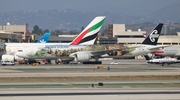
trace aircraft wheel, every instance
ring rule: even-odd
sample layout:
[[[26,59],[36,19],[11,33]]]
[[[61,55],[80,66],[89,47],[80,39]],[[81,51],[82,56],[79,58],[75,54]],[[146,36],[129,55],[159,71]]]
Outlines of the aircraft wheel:
[[[39,63],[36,63],[36,66],[39,66]]]

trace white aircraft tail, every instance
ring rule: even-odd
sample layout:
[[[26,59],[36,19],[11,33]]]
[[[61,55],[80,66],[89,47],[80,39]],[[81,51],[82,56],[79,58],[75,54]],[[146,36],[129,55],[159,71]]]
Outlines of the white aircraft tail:
[[[86,45],[93,45],[97,37],[100,30],[105,19],[105,16],[99,16],[95,18],[94,19],[80,34],[69,44],[72,45],[77,45],[81,44]]]

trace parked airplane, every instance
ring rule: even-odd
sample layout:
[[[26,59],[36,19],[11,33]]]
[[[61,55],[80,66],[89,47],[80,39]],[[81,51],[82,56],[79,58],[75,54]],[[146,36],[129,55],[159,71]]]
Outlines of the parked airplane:
[[[161,64],[163,67],[166,63],[169,67],[170,64],[180,63],[180,60],[175,59],[177,58],[164,57],[166,58],[154,59],[150,58],[148,55],[144,55],[145,59],[146,59],[147,63],[152,64]]]
[[[85,45],[83,44],[89,45],[93,45],[97,37],[100,30],[105,19],[105,16],[97,16],[99,17],[95,17],[91,23],[71,42],[69,43],[45,43],[41,44],[33,43],[5,43],[4,46],[6,52],[9,53],[14,53],[18,51],[18,50],[23,48],[26,47],[33,46],[37,46],[42,47],[46,45]],[[38,42],[40,42],[44,41],[42,40],[40,41]]]
[[[180,48],[175,46],[171,46],[163,48],[157,50],[151,53],[154,54],[156,56],[157,56],[168,57],[166,56],[170,57],[174,57],[179,58],[180,56]],[[147,34],[143,34],[143,37],[146,38],[147,36]]]
[[[93,58],[93,57],[97,57],[103,55],[103,54],[112,53],[116,50],[117,51],[122,51],[122,49],[127,49],[127,47],[125,47],[117,45],[86,45],[88,46],[82,45],[49,45],[44,46],[46,47],[41,47],[37,46],[29,47],[18,50],[19,51],[15,53],[15,55],[23,58],[31,60],[32,59],[49,59],[54,60],[58,59],[62,61],[67,61],[82,62],[86,62]],[[97,61],[97,63],[101,63],[99,62]]]
[[[163,25],[162,23],[159,23],[149,35],[143,42],[141,45],[128,46],[112,45],[100,45],[78,46],[60,45],[47,45],[41,48],[37,46],[35,47],[26,48],[19,50],[16,54],[17,56],[29,59],[41,59],[45,58],[50,59],[68,59],[69,61],[82,62],[86,62],[93,58],[98,62],[98,58],[104,57],[105,53],[106,55],[107,53],[108,57],[114,57],[112,56],[118,57],[123,55],[124,57],[124,54],[129,54],[130,56],[146,54],[153,51],[163,47],[166,47],[164,46],[156,46],[157,41]],[[133,51],[132,48],[135,48]],[[136,49],[135,47],[137,47]],[[128,49],[130,49],[131,48],[131,50]]]
[[[108,57],[117,58],[123,58],[128,57],[126,58],[131,57],[132,57],[145,54],[153,52],[160,49],[161,48],[168,47],[165,45],[161,46],[163,45],[157,46],[157,43],[161,32],[162,26],[163,28],[163,23],[159,23],[147,36],[144,41],[140,44],[136,44],[124,45],[128,47],[134,46],[132,47],[136,47],[138,48],[133,48],[129,51],[131,52],[125,53],[125,54],[121,56],[113,55],[109,55],[105,54],[107,55],[102,55],[102,57],[106,58],[106,57],[110,58]]]

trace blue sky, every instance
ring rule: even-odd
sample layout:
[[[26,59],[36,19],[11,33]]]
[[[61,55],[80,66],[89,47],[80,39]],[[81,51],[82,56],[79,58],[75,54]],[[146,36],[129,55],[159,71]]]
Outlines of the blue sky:
[[[139,15],[151,13],[159,9],[161,9],[164,7],[176,4],[180,4],[180,0],[0,0],[0,13],[5,12],[21,10],[25,11],[30,10],[43,10],[62,9],[73,9],[79,11],[101,12],[115,12],[120,13],[135,14]]]

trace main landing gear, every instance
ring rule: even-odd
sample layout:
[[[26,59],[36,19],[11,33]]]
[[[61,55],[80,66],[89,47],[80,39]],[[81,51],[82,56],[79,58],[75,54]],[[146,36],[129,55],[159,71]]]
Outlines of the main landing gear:
[[[83,64],[103,64],[101,63],[103,62],[99,61],[99,57],[94,57],[95,61],[91,61],[83,62]]]
[[[100,61],[90,61],[86,62],[83,62],[83,64],[102,64],[102,62]]]

